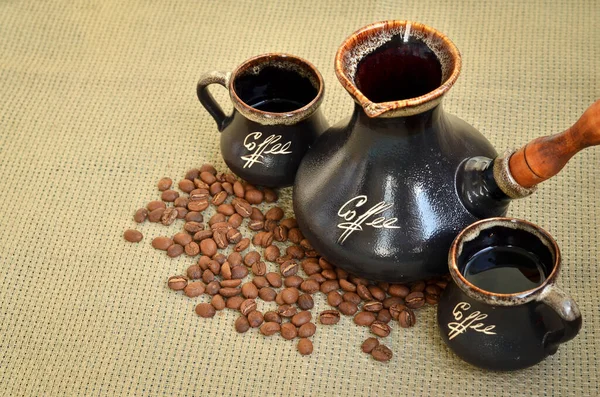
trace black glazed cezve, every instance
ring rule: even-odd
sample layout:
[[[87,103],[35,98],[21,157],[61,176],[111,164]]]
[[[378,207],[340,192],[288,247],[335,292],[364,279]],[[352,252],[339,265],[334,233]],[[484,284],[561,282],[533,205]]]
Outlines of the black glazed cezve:
[[[561,263],[559,247],[549,234],[537,226],[525,221],[511,218],[491,218],[474,223],[459,234],[452,245],[448,260],[450,273],[454,282],[449,284],[441,296],[437,311],[440,333],[445,343],[462,359],[476,366],[493,370],[516,370],[534,365],[556,352],[559,345],[574,338],[581,328],[581,315],[576,303],[555,285]],[[476,259],[483,254],[486,260],[481,262]],[[497,255],[488,255],[496,251]]]
[[[557,173],[572,155],[582,148],[600,143],[600,101],[591,106],[576,124],[563,133],[535,140],[519,150],[499,156],[488,140],[468,123],[444,111],[440,102],[459,76],[462,58],[453,43],[437,30],[415,22],[403,21],[383,21],[360,29],[343,42],[336,55],[335,68],[337,77],[356,102],[352,115],[323,133],[302,160],[294,186],[294,210],[301,231],[315,249],[331,262],[351,273],[373,280],[392,282],[405,282],[441,275],[447,272],[447,252],[455,236],[465,227],[481,218],[504,215],[511,199],[527,196],[535,190],[535,185]]]
[[[202,76],[198,84],[197,91],[200,102],[215,120],[221,135],[221,153],[226,164],[235,174],[253,184],[275,187],[283,187],[292,185],[298,167],[303,156],[313,142],[328,126],[320,110],[324,89],[322,76],[314,66],[304,59],[287,54],[273,53],[258,56],[245,61],[231,73],[215,72],[208,73]],[[226,116],[207,89],[208,85],[217,83],[228,88],[234,109],[231,115]]]

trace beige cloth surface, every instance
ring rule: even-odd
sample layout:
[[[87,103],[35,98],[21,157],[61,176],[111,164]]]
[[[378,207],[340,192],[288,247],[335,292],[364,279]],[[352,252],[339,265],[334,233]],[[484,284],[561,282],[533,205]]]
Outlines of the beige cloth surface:
[[[163,175],[179,180],[189,168],[211,161],[223,169],[214,122],[196,101],[195,84],[202,71],[230,70],[249,57],[263,52],[284,51],[310,59],[321,71],[327,84],[324,112],[331,123],[349,115],[353,102],[333,75],[333,59],[340,42],[360,26],[382,19],[410,19],[429,24],[447,34],[463,52],[463,74],[445,100],[445,108],[479,128],[500,149],[518,146],[535,137],[564,130],[600,95],[600,8],[596,1],[353,1],[181,1],[4,1],[0,3],[0,336],[0,395],[207,395],[291,395],[600,396],[600,320],[598,276],[600,209],[600,149],[594,147],[576,156],[559,176],[544,184],[535,196],[513,203],[509,214],[535,222],[553,234],[561,246],[565,262],[559,284],[578,301],[585,321],[580,335],[538,366],[514,373],[486,372],[464,364],[445,347],[437,333],[434,308],[419,310],[417,326],[407,331],[396,327],[387,342],[396,355],[385,365],[360,352],[359,345],[369,334],[344,317],[335,327],[319,327],[312,356],[300,357],[293,342],[252,332],[240,336],[233,331],[234,313],[225,310],[209,321],[198,318],[192,308],[207,297],[189,299],[166,289],[166,277],[185,271],[192,259],[181,257],[174,260],[150,247],[151,237],[181,229],[145,224],[139,227],[146,237],[138,246],[124,242],[122,232],[133,224],[132,212],[159,196],[154,184]],[[327,306],[319,296],[314,313]],[[286,208],[290,212],[289,191],[283,194]],[[226,98],[224,90],[216,89],[218,99]]]

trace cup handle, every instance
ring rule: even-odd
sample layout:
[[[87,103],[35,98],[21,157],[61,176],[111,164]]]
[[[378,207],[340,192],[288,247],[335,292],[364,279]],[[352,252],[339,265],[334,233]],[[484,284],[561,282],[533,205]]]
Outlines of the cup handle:
[[[573,339],[578,333],[582,325],[582,320],[579,308],[576,302],[564,292],[554,285],[549,285],[541,293],[537,300],[542,302],[550,307],[560,316],[563,325],[562,329],[549,332],[544,336],[544,346],[551,350],[551,354],[555,353],[558,345]]]
[[[231,72],[226,72],[214,71],[205,74],[200,78],[197,87],[197,94],[200,102],[217,123],[218,130],[221,132],[227,125],[231,119],[231,116],[226,116],[221,107],[207,89],[210,84],[219,84],[227,88],[228,88]]]

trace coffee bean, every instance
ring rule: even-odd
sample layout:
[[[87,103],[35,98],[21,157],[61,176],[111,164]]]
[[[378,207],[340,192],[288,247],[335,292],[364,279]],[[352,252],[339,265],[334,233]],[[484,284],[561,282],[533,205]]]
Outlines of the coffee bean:
[[[308,311],[301,311],[295,315],[291,318],[291,322],[296,326],[299,327],[306,323],[310,322],[312,318],[312,314]]]
[[[245,299],[241,304],[239,308],[240,312],[244,315],[246,316],[253,311],[257,310],[257,305],[254,299]]]
[[[208,303],[200,303],[195,307],[195,311],[198,316],[205,318],[210,318],[214,316],[216,312],[215,308],[210,304]]]
[[[340,313],[336,310],[326,310],[322,312],[321,312],[319,316],[319,319],[322,324],[327,325],[332,325],[338,323],[340,319]]]
[[[210,194],[208,188],[199,188],[192,190],[189,194],[189,200],[190,202],[201,201],[208,201],[210,197]]]
[[[284,215],[284,210],[279,207],[275,206],[268,210],[266,214],[265,213],[265,218],[268,220],[280,221],[282,219]]]
[[[426,283],[423,281],[419,281],[412,284],[410,290],[412,292],[422,292],[424,291],[426,287]]]
[[[233,189],[235,196],[237,196],[239,198],[243,198],[245,194],[245,190],[243,186],[239,181],[235,181],[233,184]]]
[[[367,286],[362,284],[358,285],[357,284],[357,289],[356,291],[360,298],[367,301],[373,300],[373,297],[370,292]]]
[[[209,190],[210,195],[215,196],[224,191],[222,187],[221,182],[217,181],[210,185]],[[213,204],[216,205],[222,204],[221,203],[226,200],[222,199],[224,200],[218,203],[218,204],[213,201]],[[225,193],[225,199],[226,197],[226,191]]]
[[[376,360],[381,362],[385,362],[390,360],[393,356],[393,353],[387,346],[380,344],[374,348],[371,353],[372,357]]]
[[[136,230],[130,229],[129,229],[124,232],[124,239],[129,242],[136,243],[142,240],[144,238],[143,237],[142,233]]]
[[[439,303],[440,297],[439,295],[435,295],[425,294],[425,302],[431,305],[435,305]]]
[[[211,257],[211,259],[216,261],[221,265],[227,261],[227,257],[223,254],[221,253],[217,253]]]
[[[368,338],[362,343],[361,348],[364,353],[371,353],[375,347],[379,346],[379,342],[377,338],[371,337],[369,338]]]
[[[311,294],[318,292],[320,290],[320,286],[318,282],[314,280],[309,279],[305,280],[304,280],[300,286],[300,288],[303,292]],[[341,301],[341,297],[340,295],[340,299]]]
[[[252,271],[255,276],[264,276],[266,273],[266,266],[264,262],[260,261],[253,264],[251,268]]]
[[[370,326],[376,319],[376,317],[374,313],[370,312],[363,312],[365,311],[358,313],[354,318],[354,323],[360,326]]]
[[[415,309],[422,307],[425,303],[424,293],[420,292],[411,292],[410,294],[406,296],[405,300],[405,304],[408,308]]]
[[[248,282],[243,285],[241,289],[242,293],[243,296],[250,299],[255,299],[258,295],[258,290],[256,286],[251,282]]]
[[[205,292],[210,295],[214,295],[218,293],[219,292],[221,288],[219,282],[217,281],[212,281],[206,285]]]
[[[259,190],[254,189],[252,190],[246,190],[244,198],[251,204],[260,204],[263,200],[264,196],[263,192]]]
[[[241,289],[237,288],[234,288],[226,287],[224,288],[220,288],[218,292],[221,295],[228,298],[231,297],[238,295],[241,293]]]
[[[276,291],[269,287],[263,287],[258,291],[258,295],[262,300],[266,302],[270,302],[274,301],[277,295]]]
[[[287,304],[292,304],[297,302],[299,295],[298,289],[291,287],[282,290],[282,297],[283,301]]]
[[[399,297],[388,297],[382,302],[384,307],[384,308],[388,308],[388,309],[395,304],[404,304],[404,299]]]
[[[177,212],[177,219],[184,219],[188,212],[187,208],[181,207],[176,207],[175,209]]]
[[[337,280],[326,280],[321,284],[320,289],[324,294],[328,294],[329,292],[334,291],[339,289],[339,284]]]
[[[327,295],[327,301],[330,306],[334,307],[338,307],[343,301],[343,299],[341,295],[336,291],[330,291]]]
[[[247,268],[243,266],[236,266],[231,269],[231,275],[232,279],[241,279],[245,278],[248,274],[249,272]]]
[[[210,260],[207,265],[209,270],[215,275],[220,273],[221,266],[220,265],[216,260]]]
[[[371,325],[370,328],[371,332],[378,336],[383,337],[387,337],[390,333],[391,332],[391,328],[386,324],[382,322],[378,321],[374,321]]]
[[[392,318],[389,310],[387,309],[382,309],[382,310],[378,312],[376,320],[387,324],[388,323],[390,322]]]
[[[410,289],[405,285],[399,284],[393,284],[389,286],[388,292],[390,296],[404,298],[410,293]]]
[[[232,205],[228,204],[219,204],[217,208],[217,212],[226,216],[230,216],[234,214],[236,212],[235,211]]]
[[[371,312],[378,312],[383,309],[383,305],[381,302],[377,301],[367,301],[363,306],[363,310]]]
[[[222,296],[217,294],[218,295],[214,295],[211,300],[211,305],[217,310],[222,310],[226,307],[226,303]]]
[[[298,297],[297,306],[302,310],[309,310],[313,308],[314,307],[314,303],[313,299],[310,295],[306,294],[303,294]]]
[[[192,242],[192,237],[188,234],[183,232],[179,232],[174,235],[173,238],[174,243],[184,246]]]
[[[275,322],[279,324],[283,323],[282,322],[281,318],[278,313],[277,313],[274,311],[266,311],[268,312],[264,313],[264,321],[269,322]]]
[[[247,266],[251,266],[256,263],[260,261],[261,256],[260,255],[257,251],[249,251],[244,257],[244,264]]]
[[[283,283],[282,282],[281,276],[279,274],[272,272],[268,272],[265,276],[267,280],[271,286],[277,288],[281,287]]]
[[[363,278],[352,275],[351,275],[347,277],[349,281],[358,286],[361,285],[367,286],[369,285],[369,281]]]
[[[206,283],[211,283],[213,280],[214,282],[214,274],[211,270],[207,269],[205,271],[204,269],[202,276],[202,280]]]
[[[202,171],[199,176],[202,181],[209,185],[210,185],[216,182],[217,181],[215,175],[208,171]]]
[[[200,173],[200,170],[196,168],[186,171],[185,178],[186,179],[193,181],[193,180],[198,178]]]
[[[342,279],[338,281],[342,290],[350,292],[355,292],[356,290],[356,286],[350,282],[344,279]]]
[[[237,310],[239,310],[243,301],[245,300],[243,297],[239,296],[233,296],[235,297],[231,297],[226,300],[226,307],[230,309]]]
[[[202,213],[193,211],[191,211],[187,213],[185,217],[186,222],[196,222],[200,223],[203,222],[203,217]]]
[[[298,336],[302,338],[306,338],[310,337],[314,335],[316,331],[316,326],[313,322],[308,322],[299,327],[298,332]]]
[[[230,280],[221,280],[220,282],[220,286],[226,288],[231,287],[229,288],[234,288],[240,286],[241,284],[241,280],[237,279],[237,280],[228,279]]]
[[[288,236],[288,231],[286,227],[284,226],[278,225],[280,226],[276,226],[272,232],[273,232],[274,239],[279,242],[283,242],[287,240]]]
[[[302,241],[301,239],[300,246],[301,248],[306,251],[310,251],[314,249],[313,248],[309,241],[307,239],[303,239]]]
[[[240,254],[236,252],[231,252],[227,258],[226,261],[230,263],[230,265],[235,266],[241,265],[243,260],[241,254]]]
[[[297,274],[298,270],[298,265],[295,261],[291,260],[290,260],[283,263],[280,268],[280,272],[282,276],[286,277]]]
[[[250,220],[255,221],[260,221],[264,222],[265,218],[264,219],[264,215],[260,210],[260,209],[256,207],[252,207],[252,212],[250,216]]]
[[[184,225],[184,230],[185,230],[189,233],[194,234],[200,231],[203,231],[205,227],[204,226],[203,224],[198,222],[190,221],[191,222],[186,222]]]
[[[271,336],[281,331],[281,325],[275,322],[266,322],[260,327],[260,331],[263,335],[267,336]]]
[[[187,209],[187,207],[189,200],[185,197],[178,197],[174,202],[174,207],[183,207]],[[187,215],[187,212],[186,213]]]
[[[345,301],[354,303],[356,305],[360,304],[361,300],[361,299],[356,293],[352,292],[345,292],[342,296],[343,300]]]
[[[200,279],[202,274],[202,270],[200,268],[197,264],[195,264],[188,267],[186,273],[188,278],[191,279]]]
[[[321,284],[322,283],[326,281],[327,281],[320,273],[317,273],[310,275],[309,278],[310,279],[314,280]]]
[[[239,198],[237,198],[232,201],[232,204],[237,213],[244,218],[249,218],[252,212],[252,206],[246,200]]]
[[[305,282],[303,278],[297,275],[293,275],[284,278],[284,286],[289,287],[299,288],[302,283]]]
[[[157,184],[158,190],[160,191],[164,191],[168,189],[172,186],[172,181],[170,178],[166,177],[161,179],[160,179]]]
[[[291,305],[287,304],[284,304],[279,306],[278,310],[278,314],[283,317],[289,318],[294,316],[297,312],[297,309]]]
[[[211,228],[213,231],[217,228],[213,228],[212,226],[217,223],[225,223],[226,219],[226,216],[222,214],[218,213],[216,213],[209,219],[208,223],[211,227]],[[224,228],[227,229],[229,225],[225,225]]]
[[[187,256],[195,256],[199,254],[200,250],[200,249],[198,244],[194,242],[190,242],[190,243],[184,246],[184,250]]]
[[[176,200],[175,199],[179,197],[179,193],[173,190],[164,190],[161,195],[161,199],[166,202],[173,202]]]
[[[381,302],[382,301],[386,298],[386,294],[385,291],[377,286],[373,285],[369,285],[368,288],[369,292],[370,292],[374,299]]]
[[[265,249],[264,253],[265,259],[271,262],[275,261],[280,255],[280,251],[278,247],[274,245],[270,245]]]
[[[212,230],[202,230],[200,231],[199,231],[193,235],[193,240],[197,241],[201,241],[205,239],[210,238],[214,235],[213,234]]]
[[[274,236],[272,232],[264,232],[266,233],[262,234],[260,240],[259,245],[265,248],[272,244],[274,237]]]
[[[187,284],[187,279],[186,277],[181,275],[176,275],[178,276],[173,276],[169,277],[168,282],[168,286],[170,289],[178,291],[179,290],[183,290]]]
[[[238,333],[244,333],[248,331],[250,327],[250,325],[247,318],[246,317],[242,315],[243,316],[238,317],[235,322],[235,328]]]
[[[180,256],[184,251],[184,249],[181,245],[177,244],[173,244],[167,248],[167,255],[172,258],[173,258]]]
[[[396,303],[389,308],[390,314],[393,319],[398,320],[399,316],[401,312],[407,309],[407,308],[404,304],[398,303]]]
[[[199,178],[194,178],[193,180],[194,184],[197,189],[203,189],[207,191],[207,193],[210,186]]]
[[[160,222],[160,221],[165,210],[164,208],[157,208],[157,209],[150,211],[148,215],[148,221],[154,223]]]
[[[148,210],[145,208],[139,208],[135,213],[133,218],[136,223],[142,223],[147,219],[148,215]]]
[[[248,320],[252,328],[256,328],[260,326],[263,322],[263,314],[256,310],[248,314]]]
[[[234,244],[235,244],[239,243],[242,239],[242,234],[236,229],[231,229],[227,231],[226,236],[227,239],[229,243]]]
[[[248,222],[248,227],[250,230],[257,231],[262,230],[264,226],[264,222],[259,220],[252,220]]]
[[[280,224],[287,227],[289,229],[297,228],[298,226],[298,224],[295,218],[287,218],[280,221]]]
[[[305,338],[301,338],[298,343],[297,348],[298,352],[302,355],[310,355],[313,351],[313,345],[311,341],[309,339]]]
[[[241,252],[245,250],[250,244],[250,239],[246,238],[244,238],[241,240],[235,245],[234,250],[236,252]]]
[[[335,272],[336,270],[337,278],[340,280],[344,279],[350,281],[352,284],[352,281],[348,280],[349,274],[344,270],[340,268],[334,268]],[[328,262],[321,260],[324,258],[320,258],[319,261],[320,266],[324,269],[327,269],[326,265]]]
[[[216,175],[217,173],[216,169],[210,164],[203,164],[200,169],[199,168],[200,173],[205,172],[207,172],[213,175]]]
[[[295,245],[293,246],[289,246],[286,250],[286,254],[291,256],[292,258],[297,259],[301,259],[305,256],[304,251],[301,247]]]
[[[207,199],[203,199],[205,200],[199,200],[189,201],[188,204],[187,208],[191,211],[193,211],[200,212],[205,210],[209,207],[209,203]]]
[[[213,234],[215,232],[222,232],[226,234],[227,231],[231,229],[231,225],[227,222],[221,221],[222,222],[217,222],[210,225],[211,230],[213,230]],[[215,214],[220,216],[225,217],[221,214]]]
[[[338,307],[338,309],[342,314],[350,316],[351,315],[355,315],[358,310],[358,306],[355,304],[351,302],[341,302]]]
[[[326,269],[328,270],[324,270],[320,273],[328,280],[333,280],[337,278],[337,275],[335,271],[331,269]]]
[[[276,221],[270,220],[265,220],[264,223],[264,230],[273,232],[274,230],[278,225]]]
[[[408,328],[414,326],[416,323],[416,317],[414,313],[411,309],[407,308],[399,313],[398,322],[402,328]]]
[[[287,340],[291,340],[295,338],[298,334],[298,330],[294,324],[290,323],[286,323],[281,325],[281,327],[280,332],[282,337]]]
[[[173,241],[171,238],[164,236],[153,238],[152,245],[155,249],[164,250],[166,251],[172,244],[173,246]]]
[[[225,249],[229,244],[229,243],[227,239],[226,232],[222,230],[217,230],[213,231],[213,239],[219,249]]]
[[[292,258],[288,255],[284,255],[279,257],[274,261],[279,265],[281,265],[287,261],[291,260]]]
[[[203,255],[209,256],[213,256],[217,251],[217,245],[213,239],[209,238],[205,239],[203,239],[200,243],[200,249]]]
[[[301,232],[298,228],[291,228],[293,229],[288,229],[288,236],[287,236],[289,241],[295,244],[299,244],[304,238],[304,237]]]
[[[157,201],[152,201],[148,203],[146,207],[149,212],[151,212],[157,209],[166,209],[166,205],[164,202],[156,200]]]

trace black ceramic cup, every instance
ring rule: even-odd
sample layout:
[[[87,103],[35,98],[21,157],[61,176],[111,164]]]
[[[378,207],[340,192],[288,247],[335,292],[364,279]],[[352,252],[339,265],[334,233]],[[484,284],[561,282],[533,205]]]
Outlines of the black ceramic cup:
[[[455,239],[449,252],[449,269],[454,283],[449,284],[441,297],[438,308],[438,321],[443,341],[461,358],[472,365],[493,370],[516,370],[534,365],[556,352],[559,345],[575,337],[581,328],[581,314],[575,301],[554,285],[561,266],[560,250],[556,242],[546,231],[527,221],[510,218],[491,218],[474,223],[463,230]]]
[[[197,94],[202,105],[215,120],[221,135],[221,153],[226,164],[235,174],[253,184],[274,187],[284,187],[293,185],[296,172],[302,158],[313,142],[328,126],[320,110],[324,92],[324,83],[321,75],[313,65],[304,59],[292,55],[280,53],[271,53],[254,57],[244,62],[231,73],[219,72],[210,72],[201,77],[197,86]],[[227,116],[206,88],[212,84],[219,84],[227,88],[234,108],[232,114]]]

